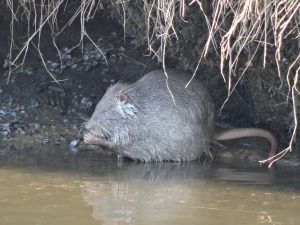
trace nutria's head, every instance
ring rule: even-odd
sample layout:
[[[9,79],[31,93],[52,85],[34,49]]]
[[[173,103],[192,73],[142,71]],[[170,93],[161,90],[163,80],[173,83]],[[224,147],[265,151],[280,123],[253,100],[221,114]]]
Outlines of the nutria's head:
[[[88,144],[94,144],[109,148],[115,148],[121,146],[123,146],[129,142],[129,133],[132,128],[131,127],[136,117],[137,110],[136,106],[132,103],[132,99],[130,97],[130,92],[129,85],[122,83],[117,83],[108,89],[102,98],[98,103],[92,116],[85,126],[86,132],[84,136],[84,142]]]

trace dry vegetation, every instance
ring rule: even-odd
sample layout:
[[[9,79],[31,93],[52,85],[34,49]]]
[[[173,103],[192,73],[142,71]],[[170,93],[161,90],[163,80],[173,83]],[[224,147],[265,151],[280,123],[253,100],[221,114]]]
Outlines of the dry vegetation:
[[[197,8],[198,12],[202,14],[208,29],[208,36],[202,53],[197,60],[195,74],[201,61],[208,53],[209,49],[214,48],[216,54],[220,55],[221,73],[228,89],[228,99],[247,70],[252,63],[257,51],[263,49],[263,59],[261,63],[265,67],[270,53],[275,60],[282,86],[285,82],[288,86],[287,101],[292,101],[294,119],[293,132],[290,139],[289,145],[275,156],[262,162],[274,162],[282,157],[291,150],[295,141],[298,123],[297,118],[297,97],[300,93],[298,84],[300,68],[300,0],[244,0],[240,1],[234,0],[215,0],[210,3],[199,0],[143,0],[142,5],[147,29],[145,36],[150,52],[165,66],[165,61],[167,49],[178,38],[175,19],[180,18],[184,23],[187,15],[191,12],[190,7]],[[103,7],[101,0],[90,0],[69,1],[64,0],[6,0],[7,7],[11,10],[11,52],[15,49],[19,49],[14,58],[10,53],[10,71],[22,66],[29,48],[34,47],[39,51],[42,61],[46,67],[39,43],[43,30],[46,26],[51,29],[54,47],[56,45],[56,39],[75,19],[79,19],[81,24],[81,40],[77,47],[81,44],[83,39],[86,38],[93,43],[85,27],[85,23],[92,19],[97,11]],[[15,39],[15,24],[21,21],[28,23],[27,41],[21,46],[16,46]],[[103,1],[119,9],[124,18],[123,22],[124,30],[126,30],[127,6],[130,1],[115,0],[113,1]],[[70,15],[63,26],[59,26],[57,20],[58,15],[67,11]],[[295,56],[287,58],[282,56],[283,48],[291,48]],[[246,64],[240,64],[240,58],[242,54],[247,56],[248,60]],[[288,65],[288,69],[282,72],[282,62]],[[57,53],[61,54],[57,46]],[[231,79],[234,75],[237,79]]]
[[[10,26],[11,32],[11,41],[9,59],[10,63],[9,76],[8,81],[10,78],[11,72],[16,69],[23,66],[29,49],[31,47],[35,48],[38,52],[43,63],[47,71],[52,77],[54,81],[58,82],[55,77],[47,68],[40,46],[41,42],[40,42],[44,29],[50,28],[54,47],[55,47],[60,58],[61,58],[61,52],[56,43],[57,37],[78,18],[80,20],[81,28],[81,35],[79,43],[74,48],[79,47],[82,43],[83,39],[86,38],[92,42],[98,50],[102,53],[98,47],[90,37],[86,30],[85,24],[94,17],[100,5],[100,1],[92,0],[71,2],[64,0],[34,0],[30,1],[26,0],[6,0],[6,3],[11,12],[11,22]],[[19,23],[27,23],[27,36],[26,40],[21,46],[17,46],[15,34],[15,26]],[[62,14],[69,14],[69,17],[62,26],[59,26],[58,21],[58,16]],[[16,57],[11,53],[16,49],[17,49]]]

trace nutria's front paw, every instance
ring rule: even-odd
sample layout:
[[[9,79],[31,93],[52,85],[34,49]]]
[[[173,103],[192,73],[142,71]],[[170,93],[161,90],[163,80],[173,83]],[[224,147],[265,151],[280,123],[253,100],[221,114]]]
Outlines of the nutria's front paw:
[[[84,137],[84,143],[93,145],[97,145],[98,144],[98,140],[97,139],[92,133],[89,132],[85,134]]]

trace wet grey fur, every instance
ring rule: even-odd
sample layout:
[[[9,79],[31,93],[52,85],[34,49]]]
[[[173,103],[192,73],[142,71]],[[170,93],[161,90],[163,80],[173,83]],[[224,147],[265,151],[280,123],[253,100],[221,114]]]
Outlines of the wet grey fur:
[[[156,70],[145,75],[135,83],[130,84],[118,83],[109,88],[97,105],[95,110],[91,118],[86,125],[87,133],[85,137],[85,142],[89,144],[97,144],[109,149],[121,155],[144,161],[161,161],[165,160],[180,161],[186,161],[198,159],[204,152],[209,154],[209,145],[212,139],[214,114],[214,106],[206,88],[197,80],[193,80],[188,88],[184,88],[191,76],[181,71],[168,70],[168,85],[175,100],[175,104],[166,84],[166,76],[162,70]],[[122,93],[129,98],[119,98]]]

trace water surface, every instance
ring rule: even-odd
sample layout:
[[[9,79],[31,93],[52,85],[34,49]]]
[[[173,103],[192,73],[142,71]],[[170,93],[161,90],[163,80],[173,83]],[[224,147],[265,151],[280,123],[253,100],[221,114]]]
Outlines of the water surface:
[[[200,224],[206,225],[259,224],[299,224],[300,218],[300,181],[296,171],[269,171],[265,168],[253,167],[235,168],[207,162],[171,163],[146,164],[129,161],[118,161],[115,157],[86,152],[82,153],[68,153],[61,150],[36,154],[32,151],[24,151],[2,152],[0,159],[0,225],[14,225],[71,224],[75,225],[90,224],[134,224],[138,225],[155,224],[171,225]]]

